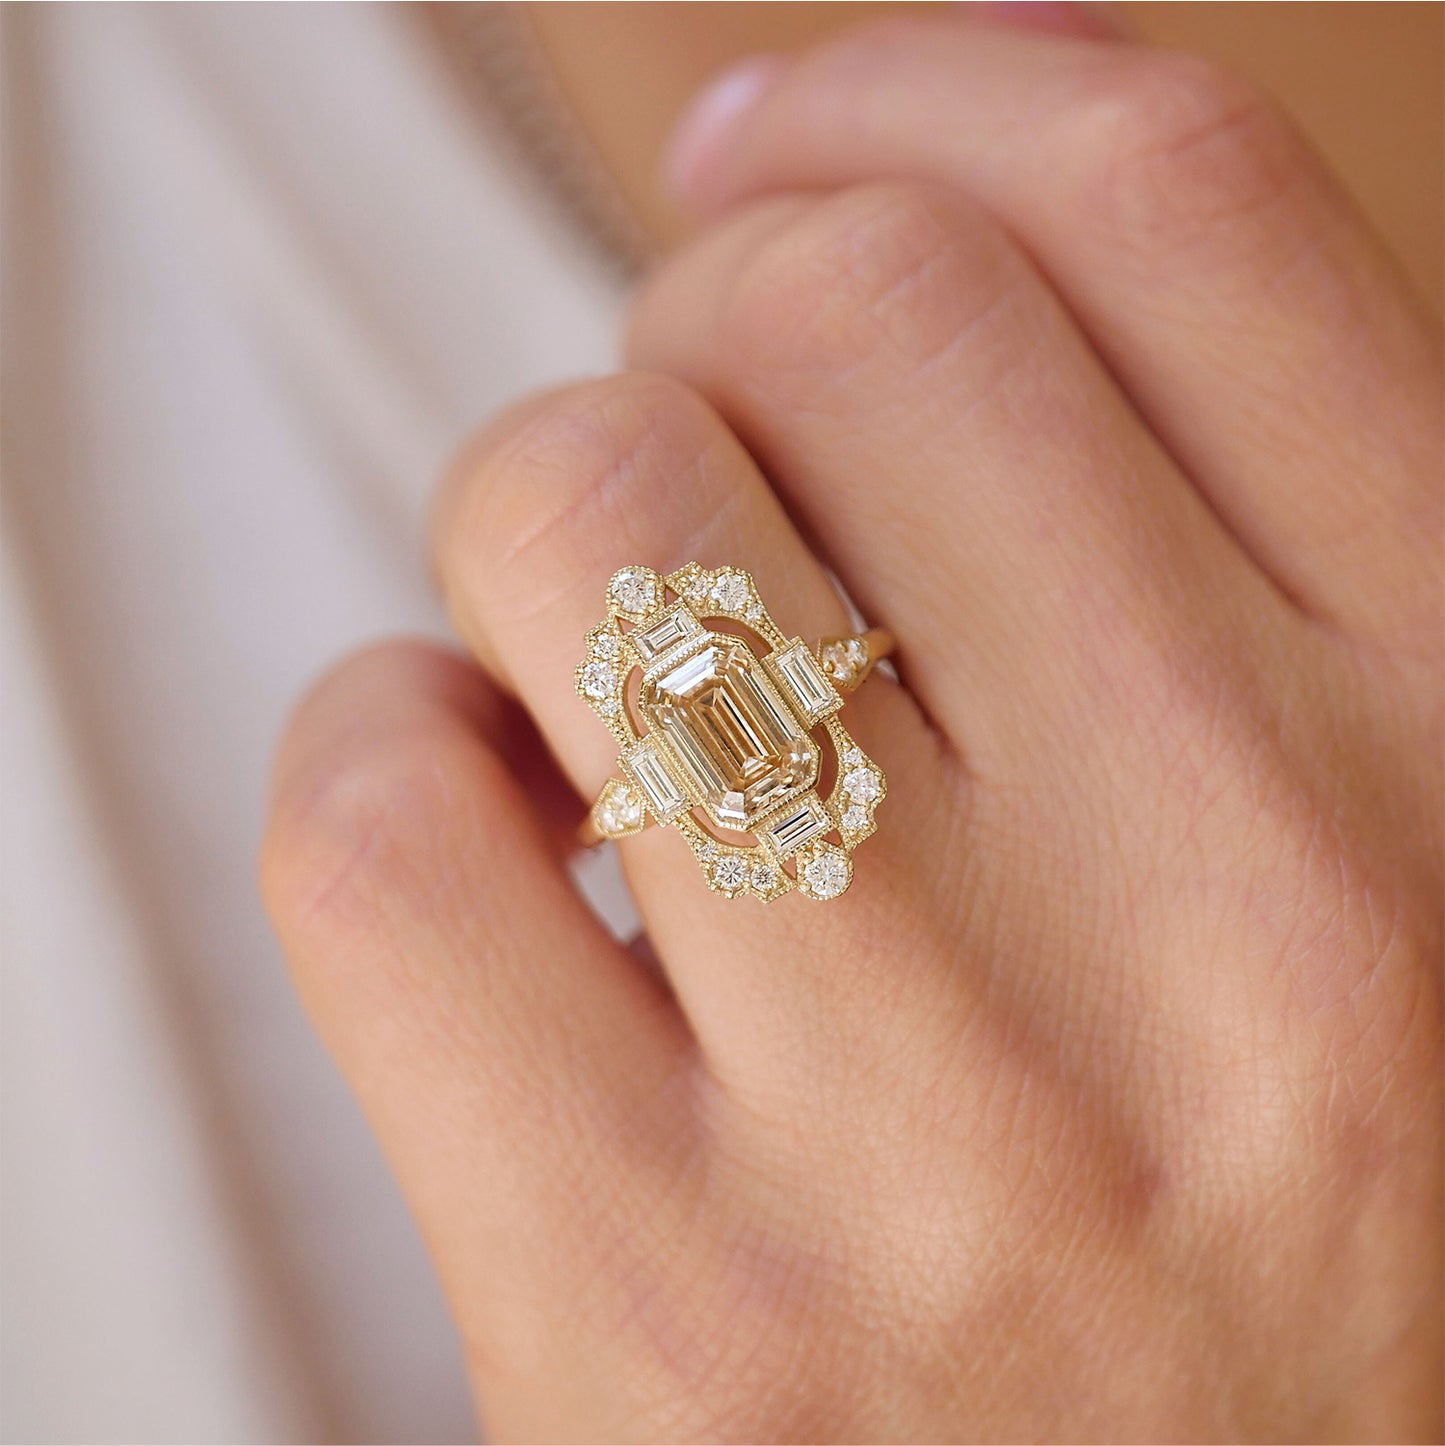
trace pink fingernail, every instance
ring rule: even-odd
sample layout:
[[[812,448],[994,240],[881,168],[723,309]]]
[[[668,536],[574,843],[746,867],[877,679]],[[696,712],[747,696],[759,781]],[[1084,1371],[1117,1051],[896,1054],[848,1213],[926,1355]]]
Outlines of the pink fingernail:
[[[1019,28],[1086,39],[1117,39],[1125,37],[1128,32],[1115,6],[1090,0],[971,0],[962,7],[982,20]]]
[[[708,82],[692,101],[675,126],[664,156],[664,175],[671,189],[686,197],[697,179],[726,148],[728,138],[784,68],[783,56],[758,55],[732,65]]]

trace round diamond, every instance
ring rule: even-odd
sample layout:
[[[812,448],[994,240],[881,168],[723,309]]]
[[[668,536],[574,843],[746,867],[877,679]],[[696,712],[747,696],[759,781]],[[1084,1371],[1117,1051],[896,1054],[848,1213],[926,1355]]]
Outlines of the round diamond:
[[[762,619],[764,610],[759,602],[753,602],[747,606],[744,616],[749,623],[756,623]]]
[[[802,880],[808,893],[819,899],[831,899],[842,893],[847,887],[850,880],[850,870],[846,857],[836,849],[828,848],[817,852],[802,868]]]
[[[591,651],[600,658],[609,659],[615,658],[621,650],[621,640],[616,634],[603,632],[594,638],[591,645]]]
[[[717,851],[715,846],[710,842],[704,842],[698,846],[696,851],[697,857],[705,862],[715,857]]]
[[[610,791],[599,805],[597,812],[597,825],[604,834],[615,835],[637,827],[642,823],[643,813],[641,801],[633,791],[625,786],[618,786]]]
[[[619,572],[611,583],[611,595],[622,610],[631,613],[644,613],[650,610],[656,601],[657,589],[655,580],[651,573],[644,569],[631,568]]]
[[[591,699],[601,699],[611,694],[617,682],[616,672],[606,661],[594,660],[586,664],[582,669],[581,680],[583,692]]]
[[[842,761],[845,766],[850,768],[855,767],[863,763],[863,753],[858,747],[854,746],[847,749],[842,756]]]
[[[850,806],[842,813],[840,822],[843,829],[848,832],[853,833],[859,832],[866,828],[868,821],[868,817],[865,809],[856,804]]]
[[[684,595],[693,602],[703,602],[707,597],[711,587],[711,576],[704,572],[699,572],[692,575],[684,585]]]
[[[825,670],[838,682],[848,683],[867,661],[866,649],[858,638],[832,640],[822,648],[820,657]]]
[[[758,864],[753,867],[750,876],[750,883],[752,888],[760,892],[770,891],[776,883],[776,876],[772,867],[767,864]]]
[[[713,866],[712,875],[715,882],[722,888],[732,892],[743,885],[747,876],[747,869],[743,859],[731,854],[720,857]]]
[[[864,765],[850,770],[843,778],[843,791],[858,803],[866,803],[876,798],[879,793],[878,779],[874,771]]]
[[[611,718],[619,712],[619,706],[617,701],[612,695],[598,700],[595,705],[597,712],[605,718]]]
[[[725,611],[737,612],[744,608],[749,598],[749,589],[747,580],[738,572],[727,571],[720,574],[712,587],[712,598]]]

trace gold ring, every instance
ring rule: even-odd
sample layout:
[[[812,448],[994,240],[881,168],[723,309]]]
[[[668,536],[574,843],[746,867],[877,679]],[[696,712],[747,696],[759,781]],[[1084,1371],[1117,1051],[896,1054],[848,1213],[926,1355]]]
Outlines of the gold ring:
[[[811,899],[837,898],[852,881],[852,850],[875,830],[875,811],[887,793],[884,771],[863,753],[836,717],[848,695],[893,648],[894,638],[884,628],[808,642],[781,632],[769,615],[748,572],[736,566],[709,569],[692,562],[664,577],[646,566],[622,567],[608,582],[608,620],[587,633],[587,654],[575,671],[576,690],[611,730],[621,746],[617,776],[606,781],[578,833],[585,844],[628,837],[654,824],[671,825],[685,838],[714,892],[772,900],[796,888]]]

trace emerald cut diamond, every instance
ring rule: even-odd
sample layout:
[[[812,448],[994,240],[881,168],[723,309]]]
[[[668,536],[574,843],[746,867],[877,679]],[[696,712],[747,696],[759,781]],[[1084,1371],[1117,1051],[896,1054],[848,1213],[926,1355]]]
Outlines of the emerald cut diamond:
[[[746,832],[765,814],[816,779],[819,753],[805,728],[768,679],[756,656],[741,639],[709,633],[703,646],[644,682],[641,697],[642,710],[701,804],[719,826]]]

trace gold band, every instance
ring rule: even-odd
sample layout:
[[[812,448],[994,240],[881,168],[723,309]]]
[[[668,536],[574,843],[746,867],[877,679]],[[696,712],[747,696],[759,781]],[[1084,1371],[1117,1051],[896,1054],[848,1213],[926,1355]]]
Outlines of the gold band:
[[[897,640],[887,628],[871,628],[861,634],[827,637],[817,640],[810,645],[829,681],[839,694],[846,695],[856,690],[868,676],[878,662],[892,654]],[[609,777],[577,831],[578,841],[585,847],[639,833],[655,824],[656,819],[644,805],[635,785],[627,780]]]

